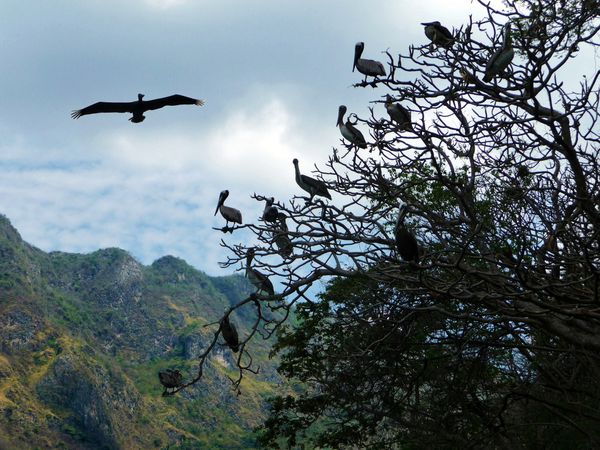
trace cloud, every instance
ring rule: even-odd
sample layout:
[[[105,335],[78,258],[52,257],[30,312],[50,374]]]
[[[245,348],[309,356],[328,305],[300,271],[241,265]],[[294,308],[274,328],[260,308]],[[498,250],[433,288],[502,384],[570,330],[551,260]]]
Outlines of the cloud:
[[[188,3],[188,0],[144,0],[145,3],[154,8],[163,10],[172,8],[180,6],[184,4]]]
[[[281,202],[300,192],[294,181],[292,159],[298,157],[306,161],[305,170],[309,172],[310,162],[327,159],[327,148],[318,149],[323,136],[337,131],[332,127],[312,133],[298,132],[303,120],[284,99],[257,88],[248,98],[262,97],[262,105],[250,100],[244,108],[237,105],[225,111],[221,122],[206,129],[175,126],[163,129],[127,124],[116,132],[91,136],[85,149],[75,152],[26,147],[26,142],[16,141],[2,149],[7,158],[0,163],[3,176],[0,180],[0,210],[10,218],[26,240],[46,251],[90,252],[102,247],[114,246],[124,248],[147,265],[164,254],[173,254],[212,274],[231,273],[232,269],[221,270],[217,263],[225,259],[225,253],[219,244],[222,237],[231,243],[251,241],[252,236],[246,232],[225,236],[211,228],[224,226],[224,220],[214,212],[219,192],[228,188],[231,193],[228,204],[242,210],[245,222],[257,221],[264,206],[249,197],[253,192],[276,196]],[[147,120],[159,120],[151,115]]]

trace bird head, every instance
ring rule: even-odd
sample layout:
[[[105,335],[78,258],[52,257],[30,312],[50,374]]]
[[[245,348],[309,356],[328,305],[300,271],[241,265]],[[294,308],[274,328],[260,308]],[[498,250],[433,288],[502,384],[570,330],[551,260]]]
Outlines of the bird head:
[[[344,105],[340,105],[338,111],[338,117],[337,121],[336,126],[341,126],[343,123],[343,118],[347,110],[347,107]]]
[[[356,68],[356,64],[362,53],[364,49],[364,42],[357,42],[355,45],[355,51],[353,65],[352,71],[354,72],[355,68]]]
[[[138,101],[142,102],[140,101],[142,101],[144,96],[146,95],[139,93],[138,94]]]
[[[297,166],[299,162],[297,158],[295,158],[293,159],[293,163],[296,167]]]
[[[229,195],[229,191],[227,190],[223,190],[225,191],[221,191],[216,209],[214,215],[216,215],[219,209],[223,204],[225,200],[228,196]]]

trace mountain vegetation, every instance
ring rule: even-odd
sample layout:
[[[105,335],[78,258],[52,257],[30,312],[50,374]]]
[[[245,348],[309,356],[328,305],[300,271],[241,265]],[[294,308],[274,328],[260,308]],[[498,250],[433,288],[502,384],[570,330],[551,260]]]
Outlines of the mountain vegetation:
[[[0,449],[60,448],[71,449],[138,449],[255,448],[254,428],[262,423],[266,410],[266,397],[275,394],[280,379],[268,357],[270,343],[264,340],[253,348],[255,361],[261,372],[243,385],[240,395],[232,387],[232,378],[236,377],[235,360],[230,350],[220,341],[205,364],[202,382],[176,396],[165,397],[157,375],[160,369],[174,368],[191,378],[198,369],[198,357],[218,328],[218,320],[223,312],[249,293],[250,288],[245,279],[237,275],[213,278],[198,271],[182,260],[171,256],[162,257],[149,266],[143,266],[126,252],[115,248],[100,250],[90,254],[46,253],[24,242],[5,216],[0,216]],[[251,311],[240,308],[231,317],[243,337],[252,321]]]

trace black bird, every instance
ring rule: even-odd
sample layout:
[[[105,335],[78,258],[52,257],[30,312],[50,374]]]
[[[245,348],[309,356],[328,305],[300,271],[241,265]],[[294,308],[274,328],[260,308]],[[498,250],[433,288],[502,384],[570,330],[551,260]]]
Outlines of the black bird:
[[[237,330],[234,324],[229,321],[229,316],[227,315],[221,319],[220,324],[221,332],[224,339],[228,347],[236,354],[239,350],[239,340]]]
[[[380,76],[385,76],[386,74],[385,68],[381,62],[373,60],[361,58],[364,48],[364,42],[359,42],[355,44],[355,52],[352,72],[356,69],[365,76],[365,83],[367,76],[371,76],[375,77]]]
[[[257,289],[256,293],[260,294],[263,292],[270,296],[274,296],[274,288],[272,282],[268,278],[268,277],[259,271],[251,267],[252,259],[254,258],[255,252],[254,248],[250,248],[247,252],[246,259],[246,276],[249,280]]]
[[[226,219],[226,225],[223,230],[224,233],[228,230],[232,232],[233,228],[229,229],[228,225],[230,221],[234,223],[242,224],[242,216],[241,212],[237,209],[230,207],[224,205],[224,201],[229,195],[229,190],[225,190],[220,193],[218,203],[214,215],[215,215],[220,211],[222,216]]]
[[[266,199],[266,204],[263,213],[262,218],[264,221],[274,223],[278,221],[278,211],[277,207],[273,205],[274,203],[274,198],[272,197]]]
[[[418,264],[419,262],[419,248],[418,243],[414,235],[409,231],[408,231],[404,225],[404,218],[408,210],[407,205],[401,201],[394,232],[397,252],[404,261],[412,261]]]
[[[277,227],[273,233],[274,241],[278,249],[278,252],[282,258],[286,258],[290,256],[293,252],[293,245],[289,237],[288,232],[288,227],[286,221],[287,216],[283,213],[279,212],[278,215],[279,227]]]
[[[432,21],[434,22],[420,23],[425,26],[425,33],[428,38],[432,41],[432,43],[443,47],[448,48],[452,47],[455,39],[451,32],[438,21]]]
[[[134,123],[141,123],[145,118],[143,113],[149,110],[156,110],[165,106],[188,105],[196,105],[200,106],[204,105],[204,101],[176,94],[166,97],[145,101],[143,100],[144,94],[138,94],[138,100],[130,102],[98,102],[79,110],[74,110],[71,114],[72,119],[77,119],[84,115],[100,113],[132,113],[133,115],[129,120]]]
[[[158,375],[160,383],[164,386],[165,389],[163,393],[163,396],[169,395],[168,389],[175,389],[179,387],[183,384],[183,379],[182,375],[179,370],[168,369],[165,371],[159,371]]]
[[[324,182],[301,174],[299,168],[298,159],[294,158],[293,162],[295,169],[295,178],[298,185],[304,190],[310,194],[310,203],[315,195],[325,197],[331,200],[331,196]]]
[[[512,46],[511,35],[510,36],[511,31],[510,24],[506,24],[504,29],[503,46],[495,52],[488,61],[486,67],[483,79],[484,82],[489,82],[496,76],[502,73],[510,64],[514,56],[514,50]]]
[[[392,97],[389,95],[387,95],[385,105],[388,114],[392,120],[398,123],[400,130],[407,131],[413,131],[411,119],[411,113],[409,110],[398,103],[393,103]]]

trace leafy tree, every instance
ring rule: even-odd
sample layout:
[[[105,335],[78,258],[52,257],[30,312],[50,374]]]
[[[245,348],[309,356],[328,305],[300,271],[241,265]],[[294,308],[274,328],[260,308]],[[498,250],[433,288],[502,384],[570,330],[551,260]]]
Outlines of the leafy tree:
[[[598,5],[596,1],[506,0],[502,9],[478,0],[485,15],[453,31],[454,43],[415,45],[396,57],[386,51],[387,75],[357,83],[356,87],[373,87],[378,98],[367,119],[350,114],[350,123],[369,132],[366,149],[343,140],[324,167],[315,170],[333,195],[333,200],[294,198],[288,203],[275,203],[288,222],[263,222],[241,226],[255,232],[258,243],[251,269],[283,281],[284,290],[271,297],[260,291],[233,307],[254,304],[257,320],[252,332],[240,338],[238,387],[245,372],[253,369],[250,341],[258,335],[269,336],[286,322],[290,309],[297,307],[300,320],[281,334],[282,372],[307,383],[307,393],[277,399],[262,442],[273,444],[278,437],[308,437],[321,445],[371,444],[382,447],[526,447],[542,442],[550,448],[598,446],[600,417],[597,383],[600,345],[599,282],[600,249],[598,91],[599,73],[589,61],[598,45]],[[421,250],[418,262],[400,259],[394,233],[399,201],[407,205],[406,230],[416,236]],[[482,81],[489,60],[498,51],[512,48],[515,57],[487,82]],[[565,68],[585,62],[590,72],[574,87],[562,79]],[[385,102],[401,104],[410,114],[410,125],[389,119],[383,112]],[[222,242],[230,251],[225,267],[244,267],[247,248]],[[305,295],[314,283],[333,278],[326,293],[316,302]],[[293,247],[292,255],[282,255],[277,242],[286,233]],[[205,359],[220,337],[217,329],[213,343],[200,358],[199,381]],[[284,311],[284,315],[265,314],[270,310]]]

